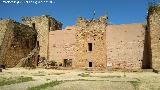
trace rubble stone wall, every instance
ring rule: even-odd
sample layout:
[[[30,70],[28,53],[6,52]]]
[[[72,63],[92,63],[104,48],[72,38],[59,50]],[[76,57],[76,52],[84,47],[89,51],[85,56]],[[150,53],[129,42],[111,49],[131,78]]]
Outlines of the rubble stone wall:
[[[76,28],[76,32],[75,37],[76,35],[75,52],[75,60],[73,62],[73,67],[76,68],[89,68],[87,67],[94,68],[99,68],[101,69],[106,68],[107,57],[106,54],[106,22],[106,17],[101,17],[97,20],[87,20],[83,18],[78,18],[77,23],[75,27]],[[92,43],[92,49],[90,52],[89,48],[88,43]],[[89,63],[93,65],[91,65],[89,67]]]
[[[20,60],[21,59],[27,56],[32,50],[36,45],[36,40],[37,34],[35,30],[34,29],[27,26],[19,23],[12,20],[7,20],[5,21],[1,21],[0,26],[1,27],[5,26],[5,32],[3,40],[1,46],[1,53],[0,53],[2,57],[0,59],[3,63],[2,64],[6,65],[8,67],[12,67],[16,66],[19,62]],[[1,30],[2,32],[4,28],[1,28]]]
[[[151,55],[152,67],[154,69],[160,69],[160,14],[159,16],[160,12],[156,11],[153,11],[151,15],[149,12],[148,17],[148,27],[150,38],[151,51]]]
[[[9,28],[6,26],[9,26],[9,21],[7,20],[1,20],[0,23],[0,64],[3,64],[4,62],[4,56],[6,52],[5,46],[6,48],[7,42],[5,45],[4,41],[5,42],[4,40],[6,32],[6,30]]]
[[[63,28],[62,27],[62,24],[54,19],[48,16],[36,16],[34,17],[23,17],[22,19],[22,23],[30,26],[31,27],[35,28],[36,29],[38,34],[37,39],[37,40],[39,43],[40,50],[39,53],[40,57],[45,57],[43,58],[48,59],[49,52],[48,47],[49,49],[49,32],[52,31],[59,29]]]
[[[126,69],[130,70],[134,69],[138,70],[144,67],[149,67],[151,63],[153,69],[160,69],[160,29],[160,17],[156,12],[148,16],[148,26],[147,30],[142,24],[133,24],[111,25],[107,25],[106,21],[108,17],[101,17],[95,20],[87,20],[83,18],[78,18],[77,22],[75,26],[69,27],[65,30],[61,30],[62,28],[62,24],[53,18],[49,16],[45,16],[25,17],[22,18],[22,24],[16,22],[12,20],[1,20],[0,23],[0,64],[4,64],[8,67],[13,67],[18,64],[20,65],[29,59],[34,58],[35,54],[46,59],[60,63],[63,65],[65,60],[72,60],[72,68],[89,68],[108,69],[112,68],[113,69]],[[39,52],[33,50],[37,44]],[[21,63],[18,62],[22,59]],[[149,60],[153,62],[149,62]],[[148,47],[151,46],[151,48]],[[147,53],[150,52],[150,54]]]
[[[81,18],[80,17],[75,28],[75,30],[59,30],[53,31],[49,33],[49,60],[51,61],[55,61],[64,64],[64,59],[72,59],[72,67],[75,68],[88,68],[89,66],[89,62],[92,62],[92,68],[101,68],[111,69],[109,68],[122,70],[123,69],[134,70],[138,70],[142,68],[142,66],[147,64],[149,63],[144,60],[145,55],[144,52],[145,47],[144,46],[146,30],[142,24],[134,24],[114,25],[106,25],[105,20],[99,21],[102,19],[91,21],[89,21],[85,19]],[[88,43],[92,43],[92,51],[89,51],[88,47]]]

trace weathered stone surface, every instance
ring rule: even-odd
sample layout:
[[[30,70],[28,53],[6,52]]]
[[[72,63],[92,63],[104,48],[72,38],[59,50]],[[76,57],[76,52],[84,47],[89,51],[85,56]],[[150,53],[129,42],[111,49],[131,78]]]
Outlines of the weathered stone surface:
[[[21,59],[20,59],[19,63],[14,67],[30,67],[34,68],[38,66],[38,60],[39,56],[38,58],[39,52],[39,51],[38,47],[35,47],[27,56]]]
[[[60,62],[60,63],[64,64],[64,59],[72,59],[72,67],[75,68],[88,68],[89,66],[89,62],[93,62],[92,64],[92,68],[101,68],[101,69],[105,68],[111,69],[109,68],[116,69],[123,69],[134,70],[138,70],[142,68],[143,64],[145,65],[146,62],[143,62],[144,57],[144,53],[145,29],[142,24],[134,24],[114,25],[110,25],[106,26],[106,24],[99,21],[88,21],[84,19],[82,19],[78,21],[76,26],[74,26],[74,30],[72,29],[68,30],[57,30],[49,33],[49,60],[52,61]],[[92,43],[93,44],[92,51],[88,51],[88,43]]]
[[[141,69],[142,67],[143,54],[144,48],[145,30],[142,25],[142,24],[124,24],[120,25],[108,25],[106,29],[106,36],[107,58],[107,64],[112,66],[113,69],[130,69],[128,70],[137,69]]]
[[[62,24],[53,18],[49,16],[45,16],[25,17],[22,18],[22,24],[16,22],[12,20],[0,20],[0,29],[1,30],[0,37],[0,64],[4,64],[8,67],[14,67],[15,65],[20,66],[25,66],[25,63],[32,59],[32,64],[37,65],[40,59],[40,57],[44,60],[55,61],[60,65],[66,67],[66,60],[71,61],[71,67],[76,68],[91,68],[104,69],[119,69],[138,70],[142,68],[146,68],[160,69],[160,22],[160,18],[159,13],[151,12],[153,13],[148,15],[148,19],[147,28],[146,28],[141,24],[133,24],[111,25],[107,25],[106,21],[107,17],[101,17],[96,20],[87,20],[83,18],[78,18],[76,25],[67,27],[65,30],[61,30],[62,28]],[[34,49],[36,45],[40,47],[38,48],[39,52]]]
[[[73,60],[73,67],[76,68],[89,68],[87,67],[98,68],[102,69],[106,68],[107,59],[106,52],[106,25],[107,27],[106,21],[106,17],[101,17],[97,20],[87,20],[83,18],[78,18],[76,26],[76,35],[75,52],[75,60]],[[92,50],[89,50],[89,43],[93,44],[91,46]],[[89,64],[90,62],[90,66]]]
[[[160,13],[160,12],[159,12],[155,10],[154,12],[153,10],[152,14],[150,13],[148,13],[148,27],[150,40],[151,52],[150,50],[151,54],[152,68],[155,69],[160,69],[160,14],[159,16]]]
[[[54,61],[58,63],[62,63],[63,67],[64,65],[64,59],[71,59],[72,61],[75,60],[75,50],[74,52],[75,44],[75,40],[76,42],[75,35],[75,30],[55,30],[57,31],[53,31],[49,33],[49,61]]]
[[[62,24],[53,18],[49,16],[36,16],[34,17],[23,17],[22,19],[22,23],[30,26],[31,27],[35,28],[36,29],[38,34],[37,39],[37,40],[39,43],[40,50],[39,53],[40,57],[45,57],[43,58],[48,59],[48,54],[49,56],[48,52],[49,48],[48,50],[49,46],[48,48],[49,44],[49,32],[51,31],[58,30],[62,28]]]
[[[36,44],[36,40],[37,34],[35,30],[35,29],[29,27],[25,25],[19,23],[12,20],[1,20],[0,23],[0,29],[2,33],[1,34],[0,41],[1,39],[0,56],[0,64],[4,64],[7,67],[13,67],[19,63],[20,59],[28,55],[30,51],[34,48]]]

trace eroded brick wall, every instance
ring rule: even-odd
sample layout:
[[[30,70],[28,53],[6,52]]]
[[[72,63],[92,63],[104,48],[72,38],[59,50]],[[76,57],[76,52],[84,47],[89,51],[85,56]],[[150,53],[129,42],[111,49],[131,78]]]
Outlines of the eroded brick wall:
[[[75,50],[74,52],[75,44],[75,31],[73,30],[55,30],[57,31],[53,31],[49,33],[49,61],[54,61],[58,63],[62,63],[63,66],[64,64],[64,59],[71,59],[72,61],[75,60]]]
[[[77,22],[77,24],[74,29],[76,30],[60,30],[54,31],[49,33],[49,60],[58,62],[63,63],[64,63],[63,59],[73,59],[72,66],[74,68],[88,68],[89,66],[89,62],[92,62],[92,67],[111,69],[110,68],[116,69],[120,69],[137,70],[141,69],[143,65],[149,64],[144,60],[145,54],[144,55],[145,30],[144,26],[141,24],[134,24],[114,25],[110,25],[106,26],[105,20],[100,21],[100,20],[89,21],[82,18],[80,18]],[[88,43],[92,43],[92,51],[89,51],[88,47]]]
[[[106,29],[106,36],[107,36],[106,40],[107,44],[106,43],[107,51],[107,64],[108,66],[113,68],[114,69],[130,69],[128,70],[137,69],[141,69],[142,67],[143,55],[144,49],[145,29],[142,24],[126,24],[122,25],[108,25]]]

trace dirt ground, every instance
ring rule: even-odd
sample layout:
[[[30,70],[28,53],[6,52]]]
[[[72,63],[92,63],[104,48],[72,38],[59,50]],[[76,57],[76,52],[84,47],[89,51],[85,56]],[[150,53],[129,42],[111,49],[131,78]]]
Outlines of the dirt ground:
[[[160,90],[160,74],[158,74],[151,72],[125,72],[127,73],[121,72],[101,71],[93,71],[73,70],[63,70],[43,69],[33,69],[15,68],[9,68],[0,72],[0,79],[3,78],[17,77],[18,76],[31,77],[35,80],[33,81],[31,81],[14,84],[8,85],[0,86],[0,90],[26,90],[30,87],[34,87],[40,85],[53,81],[62,81],[64,82],[60,84],[53,87],[48,87],[42,90]]]

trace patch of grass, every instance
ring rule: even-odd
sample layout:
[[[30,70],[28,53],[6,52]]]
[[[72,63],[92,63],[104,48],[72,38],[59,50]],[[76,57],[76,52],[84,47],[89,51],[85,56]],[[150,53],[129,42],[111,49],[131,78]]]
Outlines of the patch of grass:
[[[135,89],[135,90],[139,90],[139,86],[141,82],[139,81],[126,81],[132,84]],[[113,82],[127,82],[125,81],[110,81]]]
[[[64,81],[53,81],[48,83],[47,83],[37,86],[28,88],[27,90],[39,90],[44,89],[48,87],[53,87],[62,83]]]
[[[38,71],[38,73],[46,73],[43,71]]]
[[[130,82],[132,84],[135,89],[135,90],[139,90],[139,86],[140,82],[138,81],[127,81]]]
[[[47,78],[46,81],[51,80]]]
[[[141,80],[138,78],[133,78],[140,82]]]
[[[110,81],[113,82],[126,82],[124,81]]]
[[[45,76],[45,72],[43,71],[38,71],[38,73],[32,73],[34,77],[35,76]]]
[[[80,80],[76,80],[79,81],[85,81],[87,79],[78,79]]]
[[[78,76],[85,77],[93,77],[106,78],[121,78],[121,76],[116,75],[118,76],[109,76],[111,75],[107,76],[92,76],[88,73],[80,73],[82,74],[78,74]]]
[[[64,74],[66,73],[54,73],[54,75],[59,75]]]
[[[110,81],[108,80],[95,80],[83,79],[79,79],[77,80],[65,80],[63,81],[68,82],[81,81]]]
[[[8,74],[12,74],[12,72],[7,72]]]
[[[89,73],[80,73],[82,74],[78,74],[78,76],[85,77],[90,77]]]
[[[33,81],[32,77],[26,77],[20,76],[22,77],[11,78],[13,77],[6,79],[8,78],[4,78],[0,80],[0,86],[8,85],[12,84],[25,82],[32,81]]]
[[[47,75],[59,75],[64,74],[66,73],[50,73]]]
[[[122,76],[100,76],[100,78],[120,78]]]
[[[46,76],[43,74],[35,74],[32,76]]]
[[[105,81],[103,80],[92,80],[84,79],[80,79],[76,81]]]

